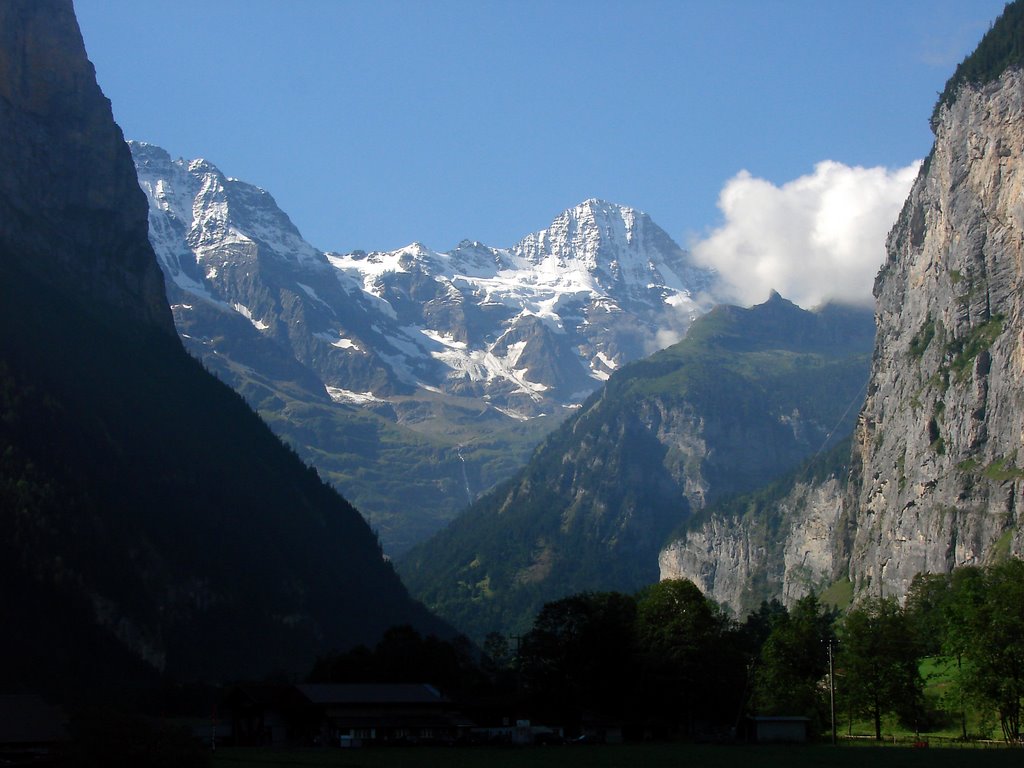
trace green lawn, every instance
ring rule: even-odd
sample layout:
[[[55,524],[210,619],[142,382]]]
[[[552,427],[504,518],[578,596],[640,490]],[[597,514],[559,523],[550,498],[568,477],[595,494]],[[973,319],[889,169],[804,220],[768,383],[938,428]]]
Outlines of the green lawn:
[[[872,768],[955,768],[1020,766],[1024,750],[1004,748],[985,749],[880,747],[815,745],[786,747],[737,745],[721,746],[672,744],[645,744],[617,746],[571,746],[527,748],[447,747],[283,750],[265,749],[223,749],[216,751],[213,768],[569,768],[579,767],[597,768],[704,768],[863,768],[867,759]]]

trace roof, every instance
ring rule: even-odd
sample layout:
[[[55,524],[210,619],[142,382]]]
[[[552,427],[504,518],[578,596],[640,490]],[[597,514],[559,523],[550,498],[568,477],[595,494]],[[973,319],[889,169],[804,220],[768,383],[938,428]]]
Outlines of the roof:
[[[223,699],[228,706],[250,706],[281,707],[294,700],[294,690],[291,685],[279,683],[238,683],[231,686]]]
[[[300,684],[295,688],[313,704],[341,704],[350,705],[373,704],[444,704],[451,703],[438,690],[428,684]]]
[[[343,714],[337,717],[331,717],[332,723],[341,728],[434,728],[438,729],[453,728],[468,728],[476,726],[474,722],[460,715],[432,712],[414,714],[356,715]]]

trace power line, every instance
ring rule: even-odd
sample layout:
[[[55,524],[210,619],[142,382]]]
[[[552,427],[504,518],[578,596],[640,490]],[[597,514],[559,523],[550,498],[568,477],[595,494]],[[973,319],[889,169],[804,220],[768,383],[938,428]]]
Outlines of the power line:
[[[822,444],[814,455],[816,459],[825,448],[832,436],[846,418],[853,406],[864,399],[870,376],[858,390],[837,422],[826,435]]]

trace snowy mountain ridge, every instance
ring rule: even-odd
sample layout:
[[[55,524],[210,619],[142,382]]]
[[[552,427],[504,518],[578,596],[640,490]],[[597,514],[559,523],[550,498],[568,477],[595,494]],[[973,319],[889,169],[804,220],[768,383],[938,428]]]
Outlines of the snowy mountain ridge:
[[[416,243],[391,252],[322,253],[307,242],[268,192],[227,176],[206,160],[176,160],[154,145],[131,142],[141,184],[150,201],[150,237],[169,282],[189,299],[171,297],[177,316],[190,311],[195,299],[241,315],[257,330],[295,347],[302,329],[300,361],[312,365],[332,399],[365,402],[421,390],[482,399],[505,414],[526,418],[577,404],[614,369],[682,335],[690,321],[708,307],[709,273],[691,265],[686,254],[645,213],[592,198],[559,215],[549,228],[529,235],[512,248],[495,248],[467,240],[446,254]],[[307,328],[282,327],[281,308],[301,303]],[[277,291],[269,292],[253,275],[274,272]],[[341,358],[366,357],[357,365]]]

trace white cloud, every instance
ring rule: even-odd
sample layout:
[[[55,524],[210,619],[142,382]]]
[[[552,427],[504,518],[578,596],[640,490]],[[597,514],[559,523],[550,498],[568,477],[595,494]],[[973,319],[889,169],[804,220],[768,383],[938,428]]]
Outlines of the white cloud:
[[[765,301],[772,289],[807,309],[831,300],[870,304],[874,278],[885,257],[885,242],[921,165],[919,161],[900,169],[850,167],[834,161],[817,163],[814,172],[779,186],[742,171],[725,184],[717,202],[726,222],[691,248],[697,261],[718,271],[721,282],[719,294],[744,306]]]

